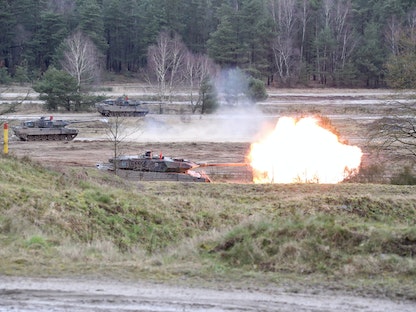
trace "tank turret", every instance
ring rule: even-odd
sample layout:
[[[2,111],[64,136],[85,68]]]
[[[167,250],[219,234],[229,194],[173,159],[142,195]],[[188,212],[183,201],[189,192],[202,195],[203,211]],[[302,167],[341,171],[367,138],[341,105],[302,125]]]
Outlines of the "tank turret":
[[[108,99],[96,104],[97,111],[102,115],[108,117],[124,116],[137,117],[144,116],[148,114],[149,110],[142,107],[143,102],[129,100],[127,97],[123,98],[120,97],[116,99]]]
[[[12,127],[13,132],[20,140],[25,141],[68,141],[72,140],[77,136],[79,131],[76,129],[65,128],[69,123],[62,120],[58,120],[54,121],[52,116],[48,119],[42,117],[36,120],[23,121],[19,126]]]

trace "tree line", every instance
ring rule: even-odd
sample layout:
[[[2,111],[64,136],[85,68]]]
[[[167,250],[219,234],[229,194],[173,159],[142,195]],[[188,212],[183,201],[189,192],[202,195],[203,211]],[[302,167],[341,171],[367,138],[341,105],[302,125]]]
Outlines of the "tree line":
[[[382,87],[411,88],[415,86],[416,62],[416,3],[412,0],[0,0],[0,84],[12,79],[21,82],[38,80],[51,66],[68,71],[77,81],[78,88],[87,81],[97,81],[97,67],[102,71],[144,77],[144,71],[149,78],[149,66],[153,71],[153,79],[161,79],[160,70],[167,70],[164,74],[171,75],[174,70],[188,71],[188,84],[192,73],[191,68],[202,70],[208,61],[221,68],[238,68],[251,77],[270,85],[280,86],[315,85],[345,87]],[[168,61],[177,63],[163,63],[161,51],[164,35],[170,43],[177,43],[177,51],[185,54],[172,56]],[[165,96],[174,81],[164,77],[159,83],[161,96]],[[202,84],[204,75],[198,76]]]

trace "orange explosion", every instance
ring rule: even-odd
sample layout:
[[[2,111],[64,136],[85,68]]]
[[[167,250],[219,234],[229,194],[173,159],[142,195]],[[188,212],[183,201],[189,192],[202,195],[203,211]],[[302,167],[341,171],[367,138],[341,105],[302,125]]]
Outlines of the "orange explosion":
[[[258,183],[337,183],[342,181],[353,172],[357,172],[361,162],[362,152],[359,147],[342,144],[334,133],[319,126],[315,118],[303,118],[299,120],[287,117],[282,117],[278,121],[274,130],[259,142],[252,144],[248,159],[253,169],[253,182]]]

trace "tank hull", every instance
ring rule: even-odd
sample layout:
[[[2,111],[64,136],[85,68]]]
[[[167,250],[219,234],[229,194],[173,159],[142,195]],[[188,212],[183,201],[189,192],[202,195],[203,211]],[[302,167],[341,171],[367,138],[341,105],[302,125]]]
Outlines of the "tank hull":
[[[68,124],[60,120],[56,121],[48,120],[41,118],[39,120],[29,121],[23,122],[20,126],[16,126],[12,128],[15,135],[18,138],[22,141],[71,141],[78,135],[79,131],[76,129],[64,128]]]
[[[127,100],[118,99],[116,100],[106,100],[100,103],[96,104],[97,111],[102,115],[108,117],[119,117],[123,116],[128,117],[142,117],[148,114],[148,110],[141,107],[141,102],[135,102]]]
[[[184,182],[202,182],[207,183],[211,182],[208,177],[200,175],[200,176],[188,174],[188,173],[159,172],[150,172],[127,170],[122,170],[117,170],[117,175],[123,178],[128,180],[139,181],[161,181]]]
[[[199,165],[186,159],[166,157],[162,155],[154,156],[151,151],[147,151],[144,155],[127,156],[127,155],[110,158],[108,163],[97,164],[98,169],[116,172],[118,176],[131,180],[140,181],[170,181],[193,182],[211,182],[208,176],[204,174],[190,170],[199,166]]]

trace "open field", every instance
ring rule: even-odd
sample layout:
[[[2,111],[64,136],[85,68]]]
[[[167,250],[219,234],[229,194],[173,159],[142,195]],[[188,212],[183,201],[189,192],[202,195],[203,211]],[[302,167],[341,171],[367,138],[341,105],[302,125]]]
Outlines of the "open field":
[[[140,154],[147,150],[172,156],[184,157],[197,162],[244,162],[251,143],[257,140],[268,130],[272,129],[280,116],[300,117],[305,116],[325,116],[339,132],[341,141],[358,146],[364,151],[362,166],[369,168],[377,167],[379,177],[371,182],[386,182],[406,166],[413,163],[412,157],[403,153],[384,152],[378,153],[371,149],[368,143],[368,128],[379,118],[394,115],[400,106],[411,101],[414,96],[412,92],[399,93],[389,90],[351,90],[333,89],[289,90],[271,89],[269,93],[269,98],[253,107],[222,108],[216,114],[203,116],[190,114],[190,109],[185,99],[185,93],[179,93],[172,104],[167,104],[163,107],[164,115],[157,114],[159,104],[146,104],[151,113],[144,118],[126,118],[124,131],[126,135],[121,151],[126,154]],[[93,166],[97,163],[105,161],[112,155],[110,144],[103,142],[108,140],[108,121],[96,112],[70,114],[54,113],[54,118],[80,122],[69,126],[79,129],[80,133],[74,142],[45,144],[27,143],[17,142],[11,137],[10,152],[18,156],[29,155],[35,159],[84,166]],[[22,90],[19,94],[18,88],[5,91],[0,95],[4,102],[21,101],[15,112],[5,116],[12,127],[22,119],[34,118],[50,114],[42,111],[42,105],[34,103],[36,94]],[[141,85],[126,84],[104,88],[109,97],[115,97],[127,94],[132,98],[151,99],[154,95],[151,90]],[[213,173],[223,178],[230,174],[226,168]],[[231,180],[239,180],[238,175],[246,176],[246,170],[234,177],[235,169],[231,173]],[[25,94],[32,94],[28,99]]]
[[[384,184],[288,185],[252,185],[249,169],[227,170],[218,167],[209,173],[214,183],[131,182],[94,169],[97,163],[106,162],[114,151],[106,133],[106,120],[94,112],[79,114],[54,114],[55,119],[86,121],[73,125],[81,132],[72,142],[23,142],[11,137],[9,148],[10,157],[0,157],[0,280],[0,311],[18,310],[23,311],[84,311],[88,310],[195,311],[413,311],[416,298],[416,236],[415,232],[416,206],[416,187]],[[251,109],[225,110],[210,116],[176,115],[187,106],[181,100],[165,109],[163,115],[152,113],[141,119],[128,118],[126,122],[127,137],[119,149],[126,154],[140,154],[146,150],[208,163],[243,163],[251,144],[281,116],[323,115],[329,118],[343,139],[364,149],[364,165],[381,164],[385,167],[384,177],[390,176],[409,161],[403,155],[375,154],[367,147],[366,128],[376,119],[394,112],[395,105],[408,99],[409,94],[395,95],[387,90],[270,90],[268,100]],[[37,103],[22,103],[16,112],[3,116],[12,126],[23,119],[46,115]],[[112,88],[112,95],[145,96],[147,91],[131,85]]]

